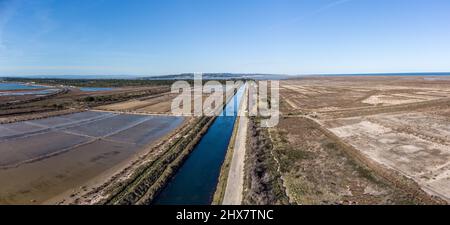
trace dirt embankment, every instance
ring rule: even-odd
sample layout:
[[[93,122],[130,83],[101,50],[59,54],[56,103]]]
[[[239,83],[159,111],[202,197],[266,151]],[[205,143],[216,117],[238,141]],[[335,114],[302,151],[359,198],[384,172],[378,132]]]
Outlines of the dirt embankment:
[[[373,108],[368,108],[348,109],[331,111],[319,113],[321,118],[343,118],[359,116],[363,116],[374,115],[384,113],[403,112],[401,111],[407,112],[420,111],[418,110],[426,109],[430,110],[432,108],[442,108],[450,106],[450,98],[444,98],[442,99],[432,100],[421,102],[410,103],[397,105],[387,106],[381,106]]]
[[[33,97],[21,100],[8,101],[0,103],[0,107],[6,107],[19,104],[31,103],[32,102],[40,101],[54,97],[60,95],[65,94],[69,92],[69,89],[65,88],[61,89],[59,89],[59,90],[50,94],[47,94],[43,96],[40,96],[34,97],[36,95],[33,95]]]
[[[247,133],[248,139],[245,164],[245,174],[244,185],[243,204],[262,205],[289,204],[289,200],[282,182],[281,175],[278,171],[278,166],[271,153],[273,149],[273,144],[270,139],[267,129],[261,127],[258,118],[251,118],[249,123],[248,134]]]
[[[23,121],[34,120],[63,115],[75,113],[83,111],[82,109],[65,109],[67,110],[52,111],[28,114],[16,116],[12,116],[0,118],[0,124],[13,123]]]

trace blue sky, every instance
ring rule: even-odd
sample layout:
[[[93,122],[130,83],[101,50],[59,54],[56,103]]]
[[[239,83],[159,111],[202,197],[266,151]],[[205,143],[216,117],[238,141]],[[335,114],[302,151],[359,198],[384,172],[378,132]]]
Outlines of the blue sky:
[[[49,75],[74,74],[109,74],[151,75],[190,72],[226,72],[295,74],[338,73],[423,72],[450,71],[450,1],[446,0],[156,0],[152,1],[138,0],[0,0],[0,75],[44,74]]]

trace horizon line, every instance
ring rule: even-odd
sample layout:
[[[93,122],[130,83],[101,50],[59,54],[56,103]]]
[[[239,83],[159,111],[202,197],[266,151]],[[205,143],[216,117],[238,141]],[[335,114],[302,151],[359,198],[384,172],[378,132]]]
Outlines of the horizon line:
[[[405,75],[409,74],[413,75],[418,74],[427,74],[431,75],[434,74],[439,75],[446,74],[450,75],[450,71],[441,71],[437,72],[372,72],[350,73],[312,73],[296,74],[274,73],[245,73],[223,72],[205,72],[200,74],[217,75],[223,74],[236,75],[261,75],[284,76],[336,76],[343,75],[341,76],[362,75]],[[58,74],[38,74],[16,75],[0,75],[1,78],[18,77],[49,77],[80,76],[107,77],[140,77],[157,77],[172,76],[189,75],[197,73],[195,72],[182,72],[184,73],[164,74],[154,75],[132,74]]]

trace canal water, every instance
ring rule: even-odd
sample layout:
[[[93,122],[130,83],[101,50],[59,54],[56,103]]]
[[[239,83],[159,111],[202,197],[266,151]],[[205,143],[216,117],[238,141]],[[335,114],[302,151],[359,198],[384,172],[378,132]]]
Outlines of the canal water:
[[[244,86],[242,86],[228,103],[222,113],[230,116],[219,116],[216,119],[190,154],[188,158],[180,168],[175,175],[153,202],[156,205],[206,205],[210,204],[216,187],[221,168],[232,134],[237,115],[238,107],[244,92]]]

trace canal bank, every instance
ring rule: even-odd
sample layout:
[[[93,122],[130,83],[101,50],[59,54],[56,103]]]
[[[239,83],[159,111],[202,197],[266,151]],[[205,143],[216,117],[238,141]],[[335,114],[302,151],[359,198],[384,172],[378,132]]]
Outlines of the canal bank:
[[[246,114],[248,102],[247,104],[248,97],[245,97],[242,101],[238,111],[243,113],[239,115],[237,123],[236,137],[233,143],[229,143],[232,147],[232,157],[229,169],[227,176],[226,188],[223,197],[222,204],[227,205],[240,205],[242,201],[243,196],[244,178],[244,170],[246,149],[246,145],[248,124],[248,118]],[[245,91],[244,96],[247,96],[247,90],[246,88]]]

